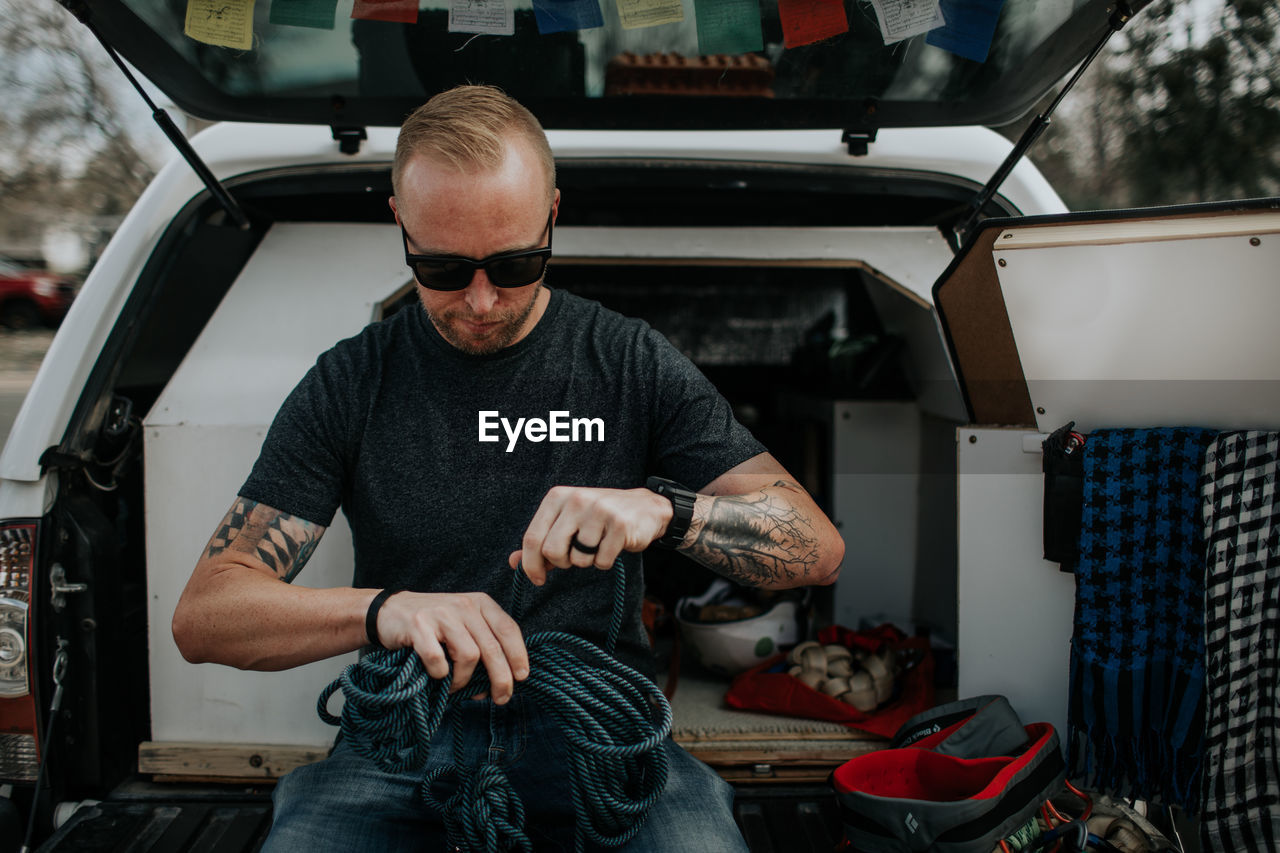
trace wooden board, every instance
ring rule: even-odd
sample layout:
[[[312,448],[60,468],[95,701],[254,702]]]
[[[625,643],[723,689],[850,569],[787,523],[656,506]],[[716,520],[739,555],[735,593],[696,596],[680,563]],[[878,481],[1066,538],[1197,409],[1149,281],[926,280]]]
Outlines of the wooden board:
[[[818,747],[800,750],[773,750],[704,748],[694,745],[684,746],[689,753],[703,762],[713,766],[752,765],[762,764],[775,765],[795,765],[818,764],[833,766],[841,764],[856,756],[874,751],[882,744],[876,743],[836,749]]]
[[[144,742],[139,745],[138,760],[139,772],[153,774],[171,781],[194,779],[244,782],[278,778],[298,767],[321,760],[327,756],[328,749],[303,746],[198,743],[194,742]]]
[[[785,782],[814,784],[827,782],[832,770],[830,766],[806,767],[790,767],[772,766],[765,772],[759,772],[751,767],[718,767],[714,769],[724,780],[734,784],[774,784]]]

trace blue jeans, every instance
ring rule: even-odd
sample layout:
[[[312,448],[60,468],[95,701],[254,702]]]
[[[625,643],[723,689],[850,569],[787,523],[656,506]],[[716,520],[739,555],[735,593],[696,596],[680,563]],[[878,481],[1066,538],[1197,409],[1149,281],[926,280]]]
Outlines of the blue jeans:
[[[293,770],[279,781],[273,796],[274,823],[262,853],[320,853],[327,850],[388,852],[449,850],[441,817],[420,800],[418,787],[425,773],[454,761],[454,728],[461,727],[464,766],[482,763],[490,749],[502,752],[502,764],[526,808],[526,830],[537,851],[573,851],[573,809],[568,766],[558,725],[533,705],[516,698],[491,717],[489,701],[465,701],[448,714],[434,737],[426,769],[392,774],[360,756],[341,738],[328,759]],[[666,787],[638,833],[620,849],[629,853],[747,853],[732,813],[732,787],[669,739],[665,742],[671,766]]]

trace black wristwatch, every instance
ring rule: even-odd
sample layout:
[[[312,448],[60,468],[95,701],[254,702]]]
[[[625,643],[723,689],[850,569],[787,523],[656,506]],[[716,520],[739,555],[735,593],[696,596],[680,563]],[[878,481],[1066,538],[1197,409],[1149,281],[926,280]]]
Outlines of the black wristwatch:
[[[664,534],[652,544],[664,548],[676,548],[681,544],[692,520],[696,498],[696,493],[673,481],[655,476],[650,476],[646,482],[646,488],[670,500],[673,508],[673,516]]]

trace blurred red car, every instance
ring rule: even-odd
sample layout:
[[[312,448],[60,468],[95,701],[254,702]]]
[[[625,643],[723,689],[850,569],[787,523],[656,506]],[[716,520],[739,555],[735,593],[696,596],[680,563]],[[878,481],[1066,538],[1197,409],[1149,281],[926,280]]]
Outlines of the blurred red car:
[[[12,261],[0,258],[0,326],[11,329],[27,329],[41,326],[54,327],[62,320],[75,297],[76,289],[72,279],[44,271],[24,267]]]

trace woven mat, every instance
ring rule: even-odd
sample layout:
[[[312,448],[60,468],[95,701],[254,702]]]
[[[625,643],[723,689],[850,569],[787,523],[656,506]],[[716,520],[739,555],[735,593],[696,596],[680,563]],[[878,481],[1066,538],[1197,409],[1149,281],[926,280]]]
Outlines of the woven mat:
[[[726,680],[688,672],[692,667],[684,667],[671,703],[673,712],[673,737],[679,741],[758,741],[776,737],[780,748],[785,748],[786,742],[802,739],[854,741],[879,740],[872,735],[830,722],[731,709],[725,705],[723,697],[729,685]],[[665,684],[666,676],[663,672],[656,680],[659,685]]]

